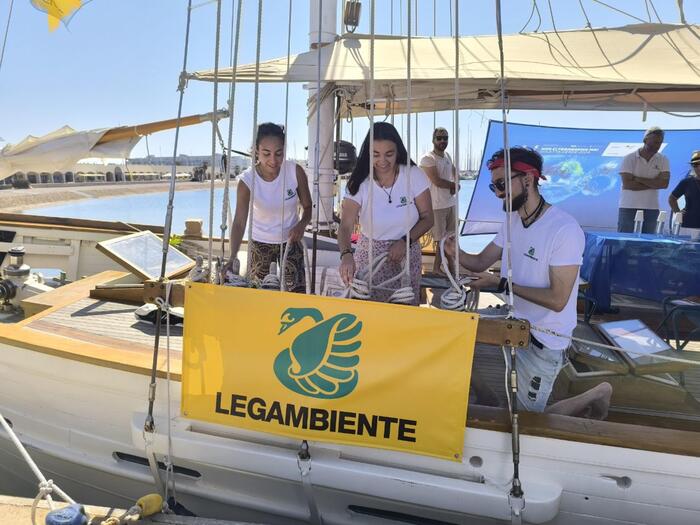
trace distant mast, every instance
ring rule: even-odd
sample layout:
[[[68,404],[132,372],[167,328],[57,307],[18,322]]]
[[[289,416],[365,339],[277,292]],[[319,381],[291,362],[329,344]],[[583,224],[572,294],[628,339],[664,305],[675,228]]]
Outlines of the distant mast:
[[[314,181],[316,161],[317,117],[315,111],[310,110],[307,116],[308,128],[308,171],[311,194],[315,204],[318,208],[318,229],[320,233],[328,232],[333,221],[334,202],[333,197],[334,190],[333,147],[334,125],[334,96],[327,96],[320,104],[320,127],[318,135],[320,141],[319,188],[320,203],[316,202],[317,195]],[[320,40],[322,46],[327,45],[332,46],[338,36],[336,31],[337,25],[337,2],[333,1],[310,0],[310,21],[309,44],[311,51],[315,51]],[[307,87],[309,92],[309,108],[314,108],[317,94],[317,82],[310,82]],[[319,39],[319,14],[321,14],[321,34]],[[312,217],[314,222],[317,216],[317,212],[314,208]],[[323,1],[322,13],[319,13],[319,4]],[[327,83],[321,82],[322,94]]]

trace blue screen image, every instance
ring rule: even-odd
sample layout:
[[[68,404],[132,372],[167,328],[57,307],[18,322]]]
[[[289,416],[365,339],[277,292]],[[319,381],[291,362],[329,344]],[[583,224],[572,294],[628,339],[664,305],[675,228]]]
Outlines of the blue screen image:
[[[617,230],[619,192],[622,186],[619,172],[624,156],[643,146],[644,130],[621,130],[550,127],[508,123],[509,144],[533,148],[544,157],[543,173],[548,180],[540,180],[540,191],[546,201],[560,207],[574,217],[585,230]],[[503,147],[503,123],[490,120],[478,177],[462,230],[462,235],[498,232],[504,217],[502,202],[490,190],[491,175],[485,164],[491,155]],[[667,200],[671,191],[690,171],[689,161],[693,151],[700,149],[700,134],[698,130],[665,130],[664,142],[660,150],[670,161],[671,180],[668,188],[659,191],[659,208],[671,212]]]

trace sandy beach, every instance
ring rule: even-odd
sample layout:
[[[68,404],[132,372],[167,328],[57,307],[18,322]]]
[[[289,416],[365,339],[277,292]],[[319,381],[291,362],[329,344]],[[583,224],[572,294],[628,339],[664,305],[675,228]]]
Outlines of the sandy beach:
[[[102,183],[91,185],[62,185],[25,189],[12,189],[0,191],[0,212],[17,212],[35,208],[58,205],[73,201],[150,193],[167,192],[170,184],[166,181],[161,182],[135,183]],[[200,190],[209,188],[209,182],[202,183],[196,182],[176,182],[176,191]],[[216,181],[217,187],[222,185],[221,181]]]

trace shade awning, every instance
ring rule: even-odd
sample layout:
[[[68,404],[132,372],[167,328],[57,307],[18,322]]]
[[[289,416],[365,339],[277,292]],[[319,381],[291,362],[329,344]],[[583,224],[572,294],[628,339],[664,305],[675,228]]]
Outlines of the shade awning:
[[[508,108],[513,109],[659,110],[694,113],[700,106],[700,25],[637,24],[623,27],[504,35],[505,70]],[[455,106],[455,39],[448,37],[419,37],[411,39],[411,111],[452,110]],[[470,36],[459,38],[459,108],[500,109],[499,73],[500,69],[497,36]],[[321,80],[346,89],[348,103],[344,111],[364,115],[369,107],[370,51],[370,36],[349,34],[321,49]],[[378,35],[375,39],[375,110],[379,113],[400,113],[407,111],[407,60],[408,38]],[[260,82],[316,82],[319,53],[310,51],[291,57],[289,71],[286,57],[260,63]],[[236,82],[255,82],[255,64],[239,66],[235,72]],[[190,79],[214,81],[213,70],[191,73]],[[232,81],[235,73],[231,68],[219,70],[219,81]]]
[[[66,126],[40,137],[29,136],[16,144],[9,144],[0,150],[0,181],[18,172],[49,172],[70,170],[79,160],[87,158],[126,158],[143,136],[153,133],[173,128],[177,125],[186,126],[212,121],[215,115],[216,119],[227,118],[229,112],[221,110],[215,114],[210,113],[146,123],[135,126],[127,126],[94,130],[78,131]]]

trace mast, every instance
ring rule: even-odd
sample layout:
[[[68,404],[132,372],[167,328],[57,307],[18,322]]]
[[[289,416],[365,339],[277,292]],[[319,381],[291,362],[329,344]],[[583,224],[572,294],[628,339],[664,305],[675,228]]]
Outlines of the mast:
[[[309,182],[314,208],[312,222],[315,231],[328,231],[333,220],[334,167],[333,162],[334,104],[334,96],[328,96],[322,100],[317,114],[315,110],[317,93],[317,82],[312,82],[307,85],[309,93],[309,112],[307,116],[308,130],[308,162]],[[311,51],[316,51],[320,41],[322,47],[327,44],[331,45],[337,37],[337,1],[310,0],[310,21],[309,46]],[[316,161],[317,157],[316,146],[317,136],[319,140],[318,157],[319,155],[318,172],[316,170]],[[321,94],[328,92],[327,82],[321,82]],[[319,9],[319,1],[323,1],[323,9]],[[321,17],[320,24],[321,30],[319,37],[319,13]]]
[[[333,202],[334,180],[333,160],[334,104],[334,98],[327,89],[327,83],[321,81],[321,49],[326,45],[332,45],[337,36],[336,30],[337,6],[336,1],[310,0],[310,23],[309,42],[310,50],[318,53],[318,73],[317,82],[308,84],[309,96],[307,107],[311,108],[307,116],[308,134],[308,168],[312,175],[308,177],[313,204],[312,216],[313,242],[311,277],[311,293],[315,293],[316,273],[317,237],[319,232],[329,232],[333,219]]]

